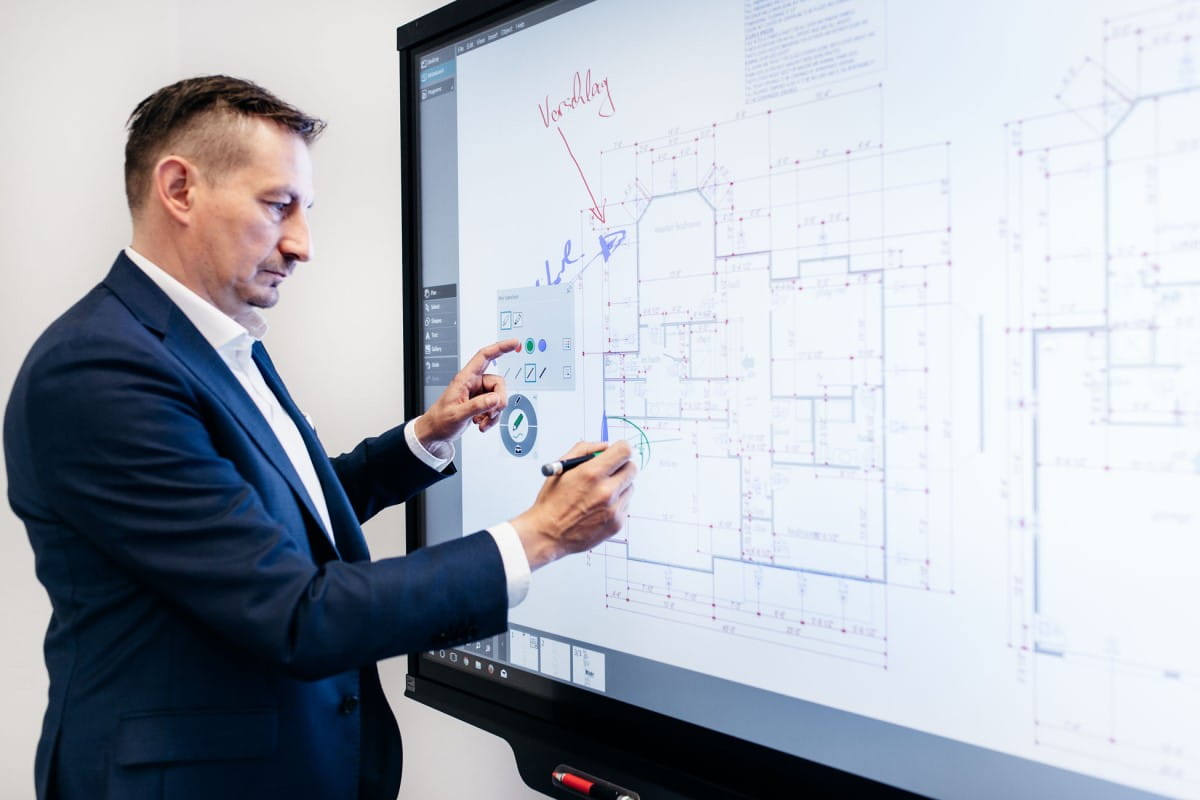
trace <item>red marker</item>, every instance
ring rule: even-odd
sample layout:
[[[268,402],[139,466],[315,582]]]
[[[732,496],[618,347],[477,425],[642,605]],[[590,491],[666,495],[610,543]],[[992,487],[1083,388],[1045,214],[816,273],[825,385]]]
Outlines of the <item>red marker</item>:
[[[556,784],[575,792],[582,796],[596,800],[637,800],[637,795],[628,792],[614,785],[584,775],[566,771],[560,767],[552,776]]]

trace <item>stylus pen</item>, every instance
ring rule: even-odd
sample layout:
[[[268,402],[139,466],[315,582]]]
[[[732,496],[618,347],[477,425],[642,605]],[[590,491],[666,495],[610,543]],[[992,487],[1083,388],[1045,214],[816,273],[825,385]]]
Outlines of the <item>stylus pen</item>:
[[[556,783],[585,797],[597,800],[633,800],[631,796],[618,787],[568,772],[559,771],[552,774]]]
[[[542,474],[548,477],[558,475],[588,461],[604,451],[597,451],[585,455],[552,462],[542,465],[541,470]]]

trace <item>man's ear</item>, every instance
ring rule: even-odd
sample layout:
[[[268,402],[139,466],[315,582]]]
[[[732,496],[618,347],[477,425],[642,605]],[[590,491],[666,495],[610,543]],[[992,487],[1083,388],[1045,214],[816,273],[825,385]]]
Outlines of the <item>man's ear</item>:
[[[170,217],[183,224],[187,224],[196,201],[196,192],[199,176],[195,165],[181,156],[170,155],[163,158],[156,164],[152,174],[152,199],[159,204]]]

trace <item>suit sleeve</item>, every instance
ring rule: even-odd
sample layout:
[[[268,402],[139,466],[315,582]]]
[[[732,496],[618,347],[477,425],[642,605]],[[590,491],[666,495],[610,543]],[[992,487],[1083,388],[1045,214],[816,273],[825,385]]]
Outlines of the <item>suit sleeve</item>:
[[[218,450],[209,429],[215,413],[181,373],[183,368],[150,351],[151,346],[91,340],[61,343],[37,360],[16,400],[24,427],[26,465],[33,486],[28,512],[46,517],[84,538],[132,579],[238,645],[300,677],[318,678],[397,654],[467,641],[502,630],[506,623],[506,590],[500,556],[490,535],[477,534],[398,558],[358,563],[332,561],[318,567],[266,507],[256,490]],[[361,445],[353,483],[370,486],[372,470],[391,469],[389,441]],[[379,495],[356,509],[368,516],[383,501],[397,497],[371,488],[360,496]],[[371,458],[377,444],[381,458]]]
[[[365,522],[383,509],[409,500],[416,494],[444,477],[454,474],[455,469],[452,463],[443,472],[438,472],[421,461],[411,450],[404,436],[404,426],[400,425],[379,436],[365,440],[353,450],[330,460],[360,523]]]

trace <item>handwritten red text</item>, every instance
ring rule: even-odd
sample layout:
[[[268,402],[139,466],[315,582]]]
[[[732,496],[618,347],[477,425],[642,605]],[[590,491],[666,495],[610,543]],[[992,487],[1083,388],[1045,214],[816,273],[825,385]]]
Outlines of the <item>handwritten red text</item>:
[[[601,117],[611,117],[615,112],[615,108],[610,90],[607,76],[597,80],[593,79],[590,67],[584,74],[576,71],[573,77],[571,94],[552,106],[550,96],[546,94],[544,103],[539,103],[538,108],[543,124],[547,129],[553,124],[559,124],[569,112],[587,105],[595,101],[599,102],[596,113]]]

